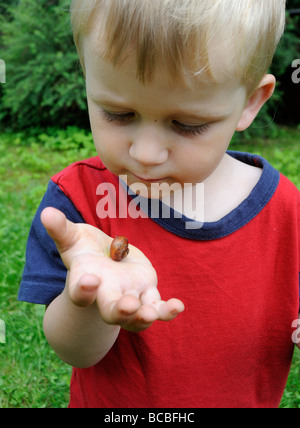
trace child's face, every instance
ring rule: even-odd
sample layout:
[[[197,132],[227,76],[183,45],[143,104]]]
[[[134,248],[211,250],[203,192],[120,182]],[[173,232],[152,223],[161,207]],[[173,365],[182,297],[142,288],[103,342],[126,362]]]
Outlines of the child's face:
[[[190,90],[182,83],[172,84],[164,66],[158,67],[153,80],[149,83],[143,84],[136,78],[136,66],[134,56],[130,57],[118,67],[106,62],[93,52],[93,38],[87,38],[84,47],[89,113],[95,145],[101,159],[108,169],[117,175],[127,175],[127,182],[129,186],[136,182],[147,185],[148,193],[140,196],[156,198],[160,196],[150,192],[151,183],[165,182],[170,185],[177,182],[183,187],[185,183],[199,184],[213,174],[222,162],[245,106],[246,98],[246,89],[238,84],[207,86],[194,83],[194,87]]]

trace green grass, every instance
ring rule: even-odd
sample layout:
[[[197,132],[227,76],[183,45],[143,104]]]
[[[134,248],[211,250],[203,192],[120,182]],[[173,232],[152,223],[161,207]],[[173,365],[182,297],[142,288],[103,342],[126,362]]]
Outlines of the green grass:
[[[90,135],[81,132],[71,127],[68,131],[60,132],[53,130],[35,136],[15,135],[0,135],[0,242],[0,319],[6,323],[6,343],[0,344],[0,408],[65,408],[68,404],[71,369],[60,361],[46,343],[42,330],[44,307],[17,302],[17,294],[25,259],[25,247],[29,229],[33,216],[44,193],[50,176],[74,161],[95,155]],[[232,149],[261,154],[286,175],[300,188],[300,159],[299,130],[281,130],[276,139],[251,142],[234,142]],[[296,351],[287,387],[280,407],[300,408],[300,352]]]
[[[24,135],[0,135],[0,242],[0,318],[6,323],[6,344],[0,344],[0,408],[7,408],[58,408],[67,406],[71,370],[57,358],[46,342],[42,330],[42,321],[45,307],[17,302],[17,294],[25,259],[25,246],[32,218],[46,189],[49,179],[52,175],[76,160],[95,155],[95,151],[92,145],[91,138],[71,128],[68,132],[54,132],[52,136],[41,135],[38,140],[42,141],[43,145],[36,143],[36,137],[24,139]]]

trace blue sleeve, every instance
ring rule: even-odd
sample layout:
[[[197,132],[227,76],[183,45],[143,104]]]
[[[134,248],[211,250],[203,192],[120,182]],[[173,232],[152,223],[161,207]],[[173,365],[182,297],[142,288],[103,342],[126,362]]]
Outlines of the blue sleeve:
[[[26,261],[18,296],[18,300],[39,304],[48,305],[64,290],[67,272],[54,243],[47,233],[40,220],[40,215],[44,208],[49,207],[53,207],[62,211],[70,221],[77,223],[84,223],[84,220],[73,204],[54,182],[50,181],[47,191],[34,218],[30,231],[26,251]]]

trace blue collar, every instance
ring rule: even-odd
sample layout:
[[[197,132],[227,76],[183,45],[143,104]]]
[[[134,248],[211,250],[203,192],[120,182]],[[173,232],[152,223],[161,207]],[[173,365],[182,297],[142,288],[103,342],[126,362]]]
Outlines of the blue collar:
[[[181,237],[189,239],[203,241],[219,239],[230,235],[244,226],[257,216],[268,203],[274,194],[278,186],[280,177],[279,172],[272,167],[266,160],[259,156],[245,153],[229,151],[228,154],[236,159],[247,164],[258,167],[263,169],[262,175],[259,181],[246,200],[245,200],[234,210],[220,220],[215,222],[209,222],[201,224],[194,222],[195,226],[186,228],[187,223],[191,224],[191,220],[185,217],[176,215],[173,209],[170,210],[170,218],[166,218],[162,215],[158,218],[153,218],[153,220],[166,230]],[[151,203],[148,203],[148,217],[151,218]],[[163,210],[163,203],[159,200],[160,207],[160,214]],[[128,190],[130,195],[134,200],[134,195]]]

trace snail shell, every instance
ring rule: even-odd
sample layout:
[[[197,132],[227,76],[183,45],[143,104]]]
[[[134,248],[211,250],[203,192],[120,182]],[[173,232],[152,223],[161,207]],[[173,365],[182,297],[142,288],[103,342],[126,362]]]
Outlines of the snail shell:
[[[120,261],[124,259],[128,254],[129,252],[128,243],[128,239],[125,237],[121,236],[117,236],[112,242],[110,249],[110,257],[115,261]]]

